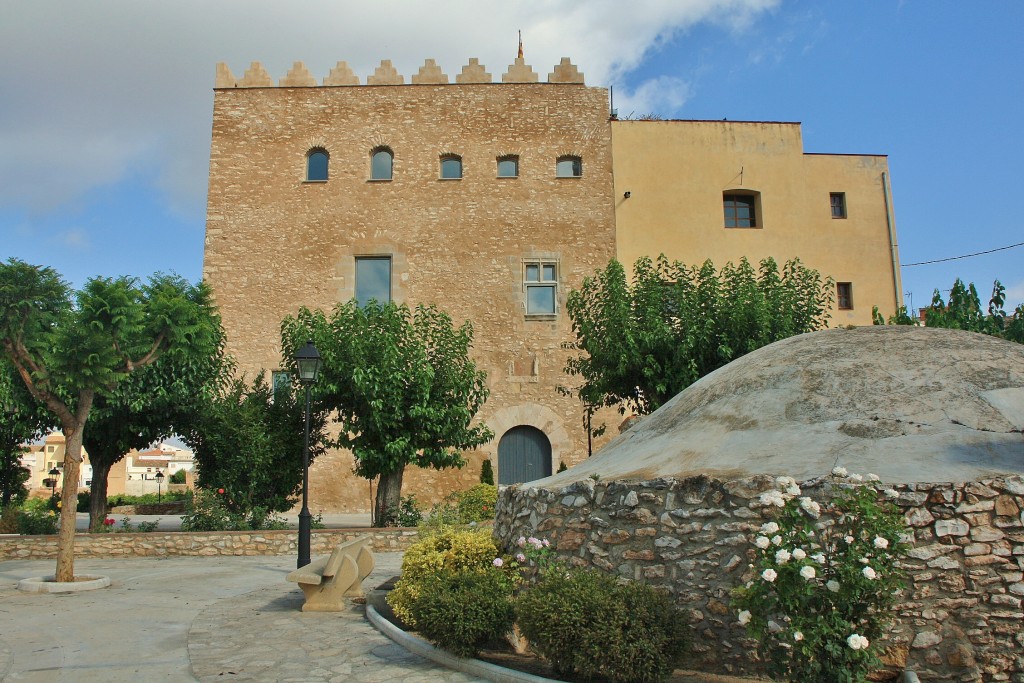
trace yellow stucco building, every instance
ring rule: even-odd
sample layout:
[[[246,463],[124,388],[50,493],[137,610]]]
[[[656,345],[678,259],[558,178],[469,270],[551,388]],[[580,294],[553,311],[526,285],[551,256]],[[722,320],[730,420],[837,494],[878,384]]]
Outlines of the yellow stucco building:
[[[831,325],[870,325],[873,305],[889,315],[900,305],[900,278],[887,158],[879,155],[805,154],[798,122],[676,121],[615,121],[611,122],[617,258],[628,267],[642,256],[654,257],[661,253],[692,266],[710,258],[718,267],[746,256],[753,264],[770,255],[780,264],[794,257],[838,283]]]

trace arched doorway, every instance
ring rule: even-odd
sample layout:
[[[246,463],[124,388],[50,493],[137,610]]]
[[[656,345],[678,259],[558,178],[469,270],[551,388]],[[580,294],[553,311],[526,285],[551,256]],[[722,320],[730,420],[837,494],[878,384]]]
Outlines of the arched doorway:
[[[506,485],[536,480],[551,475],[551,444],[544,432],[532,426],[520,425],[508,430],[502,437],[498,446],[498,466],[499,484]]]

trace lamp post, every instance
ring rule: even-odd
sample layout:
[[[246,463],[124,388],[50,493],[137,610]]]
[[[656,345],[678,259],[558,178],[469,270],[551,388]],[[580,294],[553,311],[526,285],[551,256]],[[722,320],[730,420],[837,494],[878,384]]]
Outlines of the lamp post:
[[[161,488],[162,482],[164,478],[164,475],[158,468],[155,478],[158,484],[158,506],[161,502],[161,492],[162,494]]]
[[[55,466],[48,473],[50,478],[51,492],[51,499],[55,498],[55,490],[57,482],[57,477],[59,477],[61,473]]]
[[[300,568],[310,563],[311,525],[311,517],[308,507],[308,480],[310,448],[309,443],[310,417],[310,393],[311,387],[318,377],[321,364],[321,357],[311,340],[306,345],[296,353],[295,358],[298,374],[298,380],[305,388],[305,411],[303,466],[302,508],[299,514],[299,530],[297,567]]]

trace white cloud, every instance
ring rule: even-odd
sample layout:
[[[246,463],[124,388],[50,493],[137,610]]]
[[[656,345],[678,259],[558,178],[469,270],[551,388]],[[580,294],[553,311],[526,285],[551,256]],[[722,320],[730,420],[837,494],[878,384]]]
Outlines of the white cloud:
[[[584,71],[588,84],[619,84],[648,55],[697,23],[708,22],[739,32],[780,0],[595,0],[576,2],[482,0],[472,3],[384,0],[358,3],[323,0],[287,4],[265,0],[157,3],[114,0],[101,3],[14,3],[7,7],[0,28],[0,92],[5,93],[5,106],[0,112],[0,203],[44,212],[141,168],[152,174],[180,212],[202,214],[206,183],[214,67],[223,60],[239,77],[254,59],[262,62],[275,80],[284,76],[294,61],[301,60],[320,81],[339,60],[347,60],[363,81],[383,59],[391,59],[408,81],[427,57],[436,59],[452,80],[470,57],[478,57],[498,81],[516,55],[518,29],[523,31],[526,60],[542,78],[566,55]],[[680,107],[689,94],[689,85],[678,79],[657,79],[622,97],[641,111]]]
[[[1013,310],[1016,306],[1024,303],[1024,279],[1015,283],[1007,285],[1005,293],[1005,307],[1008,312]]]
[[[690,97],[691,87],[689,83],[679,78],[664,76],[642,82],[644,83],[631,92],[627,92],[620,97],[620,90],[616,91],[615,102],[620,118],[636,118],[651,114],[669,118],[676,114]]]

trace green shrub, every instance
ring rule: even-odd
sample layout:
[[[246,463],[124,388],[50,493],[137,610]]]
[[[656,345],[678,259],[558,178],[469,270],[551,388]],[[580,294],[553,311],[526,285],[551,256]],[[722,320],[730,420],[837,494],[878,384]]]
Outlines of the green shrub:
[[[250,528],[242,515],[229,511],[221,499],[221,495],[216,492],[198,488],[186,501],[186,511],[182,518],[181,527],[182,531],[210,531],[245,530]]]
[[[9,505],[0,510],[0,534],[14,534],[18,533],[17,521],[20,510],[14,505]]]
[[[480,483],[494,486],[494,480],[493,467],[489,459],[485,459],[482,464],[480,479]]]
[[[481,483],[457,494],[457,508],[460,522],[465,523],[491,521],[495,518],[495,511],[497,500],[497,487],[492,484],[485,484]]]
[[[893,490],[878,492],[874,485],[860,485],[863,478],[838,467],[833,471],[832,497],[824,506],[803,495],[793,478],[779,477],[776,481],[777,489],[762,494],[761,503],[774,513],[774,519],[764,524],[754,542],[756,576],[747,585],[734,589],[732,604],[738,611],[738,622],[747,626],[747,633],[758,640],[761,658],[769,663],[769,673],[785,679],[813,683],[862,683],[880,664],[881,638],[901,598],[905,582],[901,564],[907,548],[902,538],[910,533],[900,510],[888,500],[899,495]],[[874,475],[867,475],[869,481],[879,479]]]
[[[171,474],[168,480],[168,484],[186,484],[186,470],[178,470]]]
[[[16,530],[18,534],[27,535],[48,535],[57,533],[59,524],[59,518],[57,514],[47,509],[24,509],[16,513]]]
[[[445,529],[438,532],[426,534],[406,550],[403,560],[401,577],[392,591],[388,594],[387,601],[399,618],[415,627],[416,622],[413,612],[413,606],[425,585],[434,581],[441,573],[457,573],[463,571],[474,571],[483,572],[495,569],[493,562],[499,554],[489,531]]]
[[[594,570],[560,569],[543,573],[539,582],[521,594],[515,604],[517,623],[533,649],[549,660],[557,673],[578,680],[588,680],[598,677],[611,681],[662,681],[671,674],[684,653],[687,633],[683,618],[669,596],[642,583],[619,583],[615,577]]]
[[[421,587],[419,597],[411,606],[411,612],[418,630],[432,642],[460,657],[473,657],[482,645],[499,638],[511,630],[513,621],[512,597],[512,584],[499,568],[493,566],[493,571],[466,570],[455,572],[443,572]]]

